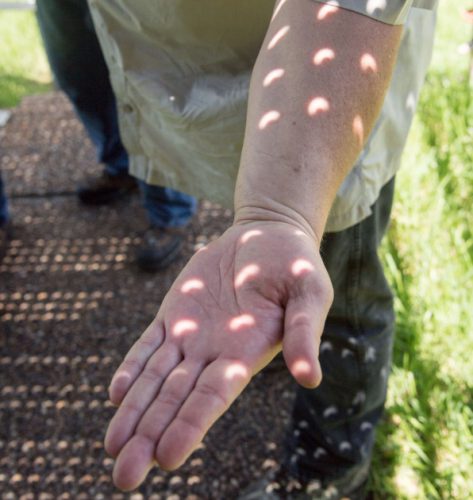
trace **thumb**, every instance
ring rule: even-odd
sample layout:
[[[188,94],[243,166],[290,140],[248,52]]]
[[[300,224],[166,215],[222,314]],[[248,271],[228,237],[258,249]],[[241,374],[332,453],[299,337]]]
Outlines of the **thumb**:
[[[320,341],[327,314],[326,302],[317,297],[311,298],[306,296],[289,300],[286,308],[284,324],[283,353],[287,367],[297,382],[305,388],[316,388],[322,380],[322,372],[318,358]]]

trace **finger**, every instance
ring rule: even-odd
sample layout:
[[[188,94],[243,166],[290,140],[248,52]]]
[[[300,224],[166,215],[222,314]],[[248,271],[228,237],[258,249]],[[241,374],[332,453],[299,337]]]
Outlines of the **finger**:
[[[166,470],[173,470],[179,467],[199,444],[215,421],[225,412],[248,383],[251,377],[251,371],[244,363],[234,360],[223,359],[214,361],[205,369],[188,398],[162,436],[155,451],[155,457],[160,467]]]
[[[114,469],[114,477],[120,487],[127,490],[135,488],[143,481],[154,462],[154,452],[159,439],[166,428],[175,416],[193,388],[195,383],[202,371],[203,364],[185,360],[170,372],[155,399],[146,411],[133,433],[132,437],[128,435],[126,442],[118,456]],[[134,386],[129,394],[135,390]]]
[[[204,363],[188,360],[184,360],[169,374],[159,392],[139,423],[136,429],[136,434],[144,435],[153,440],[157,443],[163,432],[176,415],[192,391],[204,367]]]
[[[321,383],[322,373],[318,358],[320,341],[327,313],[327,305],[315,298],[299,297],[289,300],[286,308],[284,324],[283,349],[283,355],[290,372],[299,384],[307,388],[315,388]]]
[[[113,376],[109,389],[109,397],[112,403],[116,405],[120,404],[128,390],[141,372],[144,366],[148,360],[160,346],[164,340],[164,330],[161,322],[155,319],[148,327],[139,339],[134,344]]]
[[[112,456],[116,457],[125,444],[132,436],[138,423],[157,394],[169,373],[181,362],[181,355],[178,348],[171,344],[165,344],[155,352],[155,353],[148,361],[126,395],[111,421],[105,439],[105,449]]]
[[[113,480],[115,485],[120,489],[126,491],[130,491],[136,488],[143,482],[154,463],[153,457],[155,448],[155,442],[144,436],[135,435],[129,440],[116,460],[113,472]]]

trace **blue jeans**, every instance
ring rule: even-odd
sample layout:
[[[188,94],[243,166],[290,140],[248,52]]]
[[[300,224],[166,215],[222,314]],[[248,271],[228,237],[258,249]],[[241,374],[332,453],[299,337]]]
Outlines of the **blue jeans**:
[[[56,82],[72,103],[96,149],[99,162],[104,164],[108,175],[128,174],[128,155],[120,138],[116,102],[110,81],[107,67],[99,44],[86,0],[37,0],[37,18],[47,54]],[[147,185],[140,181],[144,206],[147,210],[151,224],[162,227],[181,225],[185,224],[195,212],[197,204],[194,198],[186,194],[164,187]]]
[[[0,226],[4,225],[7,221],[9,219],[8,204],[1,173],[1,170],[0,172]]]
[[[147,212],[149,220],[151,225],[159,227],[178,227],[187,224],[197,210],[197,200],[193,197],[187,194],[165,187],[149,185],[142,181],[139,181],[140,190],[142,198],[143,205]]]

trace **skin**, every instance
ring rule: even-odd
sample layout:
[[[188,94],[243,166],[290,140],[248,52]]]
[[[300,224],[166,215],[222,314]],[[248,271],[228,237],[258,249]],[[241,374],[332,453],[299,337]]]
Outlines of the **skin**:
[[[211,426],[227,409],[254,376],[282,349],[287,366],[297,382],[305,387],[316,388],[322,375],[318,359],[318,349],[324,324],[333,296],[331,284],[319,253],[321,236],[336,192],[356,159],[379,112],[391,75],[402,30],[346,10],[334,8],[308,0],[279,1],[252,75],[245,139],[236,189],[234,224],[218,239],[192,257],[168,292],[155,319],[130,350],[113,377],[110,387],[110,400],[119,407],[109,426],[105,441],[106,451],[116,458],[113,476],[116,486],[126,491],[136,488],[155,464],[168,471],[178,468],[199,444]]]

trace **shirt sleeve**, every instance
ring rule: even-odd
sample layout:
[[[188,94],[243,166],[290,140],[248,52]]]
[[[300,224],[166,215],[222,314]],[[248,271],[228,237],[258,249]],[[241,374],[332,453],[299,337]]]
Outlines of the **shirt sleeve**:
[[[320,3],[336,6],[356,12],[367,16],[388,24],[395,25],[404,24],[410,8],[416,4],[416,0],[329,0],[325,1],[321,0],[314,0]],[[421,0],[425,3],[431,0]]]

